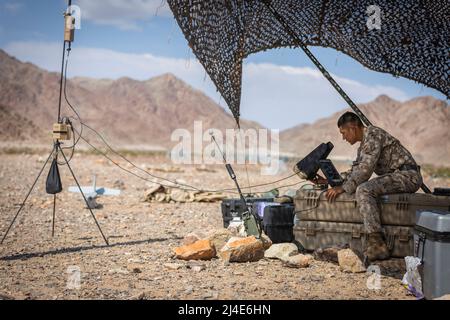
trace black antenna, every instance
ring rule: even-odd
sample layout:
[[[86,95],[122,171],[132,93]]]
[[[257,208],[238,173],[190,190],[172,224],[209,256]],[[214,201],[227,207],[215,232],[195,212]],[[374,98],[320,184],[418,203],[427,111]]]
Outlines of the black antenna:
[[[258,234],[258,238],[260,238],[262,233],[261,220],[248,206],[245,198],[237,181],[237,178],[231,165],[227,161],[225,155],[220,148],[212,132],[210,132],[211,138],[213,140],[222,156],[225,165],[229,175],[235,184],[245,209],[245,213],[243,215],[244,225],[247,231],[249,231],[249,228],[247,224],[250,219],[254,218],[255,220],[257,230]]]

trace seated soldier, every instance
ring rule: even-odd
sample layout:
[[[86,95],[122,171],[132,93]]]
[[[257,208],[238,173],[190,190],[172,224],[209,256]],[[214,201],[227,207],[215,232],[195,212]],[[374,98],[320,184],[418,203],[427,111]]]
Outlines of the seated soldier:
[[[368,235],[368,240],[364,252],[365,257],[370,261],[381,260],[389,258],[389,250],[384,239],[380,219],[380,210],[377,204],[377,199],[380,195],[396,193],[414,193],[419,189],[422,183],[422,177],[418,166],[410,153],[398,140],[382,129],[374,126],[365,127],[358,116],[351,112],[346,112],[339,118],[337,125],[344,140],[351,144],[360,143],[357,153],[357,157],[352,166],[345,176],[343,185],[329,189],[326,194],[328,201],[334,201],[338,195],[344,192],[349,193],[355,193],[358,209],[363,219],[365,231]],[[378,176],[369,180],[374,171]]]

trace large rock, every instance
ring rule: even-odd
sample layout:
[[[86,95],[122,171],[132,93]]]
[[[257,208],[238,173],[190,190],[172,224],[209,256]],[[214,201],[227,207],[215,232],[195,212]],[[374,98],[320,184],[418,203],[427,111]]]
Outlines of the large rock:
[[[230,239],[220,251],[219,256],[224,260],[228,262],[250,262],[257,261],[264,257],[264,246],[262,241],[257,239],[253,236],[243,238],[238,238],[234,237]]]
[[[200,238],[197,234],[193,233],[190,233],[184,237],[182,241],[182,244],[186,246],[194,243],[199,240],[200,240]]]
[[[313,260],[313,256],[309,255],[297,254],[297,255],[285,257],[286,258],[282,259],[283,263],[284,266],[294,268],[304,268],[308,267]]]
[[[273,244],[270,248],[265,251],[264,257],[266,258],[275,259],[279,259],[281,260],[286,259],[291,256],[298,254],[298,249],[296,245],[292,243],[279,243],[277,244]]]
[[[265,250],[269,249],[272,245],[273,244],[270,238],[263,232],[262,232],[261,236],[261,240],[263,244]]]
[[[207,236],[206,239],[211,241],[214,246],[217,250],[218,251],[227,243],[230,238],[232,238],[232,234],[230,230],[223,228],[222,229],[218,229],[210,232]]]
[[[338,263],[338,251],[347,248],[339,247],[327,247],[325,248],[319,248],[314,251],[313,255],[315,260],[321,261],[325,261]]]
[[[216,252],[215,247],[211,241],[207,239],[203,240],[199,240],[192,244],[179,247],[175,248],[174,250],[176,258],[183,260],[209,260],[216,256]]]
[[[346,272],[357,273],[365,272],[367,270],[364,266],[364,264],[359,257],[353,250],[349,249],[342,249],[344,250],[339,250],[337,254],[338,256],[338,262],[340,267],[342,271]]]

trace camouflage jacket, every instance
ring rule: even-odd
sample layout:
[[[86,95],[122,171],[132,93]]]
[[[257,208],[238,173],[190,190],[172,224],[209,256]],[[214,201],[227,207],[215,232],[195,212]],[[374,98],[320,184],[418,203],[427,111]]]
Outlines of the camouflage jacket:
[[[398,169],[404,164],[413,165],[417,164],[410,153],[398,140],[382,129],[374,126],[368,126],[365,130],[362,141],[357,151],[357,157],[353,164],[351,169],[344,177],[345,181],[342,187],[348,193],[354,193],[358,185],[368,180],[374,172],[378,175],[391,173]]]

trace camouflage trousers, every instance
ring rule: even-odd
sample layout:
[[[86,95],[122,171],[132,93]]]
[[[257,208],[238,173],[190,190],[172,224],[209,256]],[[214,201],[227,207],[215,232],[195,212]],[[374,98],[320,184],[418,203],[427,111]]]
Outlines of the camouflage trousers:
[[[372,179],[361,184],[357,187],[355,197],[358,205],[358,209],[363,219],[365,231],[369,233],[378,232],[382,232],[382,228],[380,218],[380,209],[377,200],[378,197],[385,194],[402,193],[414,193],[419,189],[422,183],[422,179],[421,174],[415,171],[396,171],[391,174],[386,174]]]

